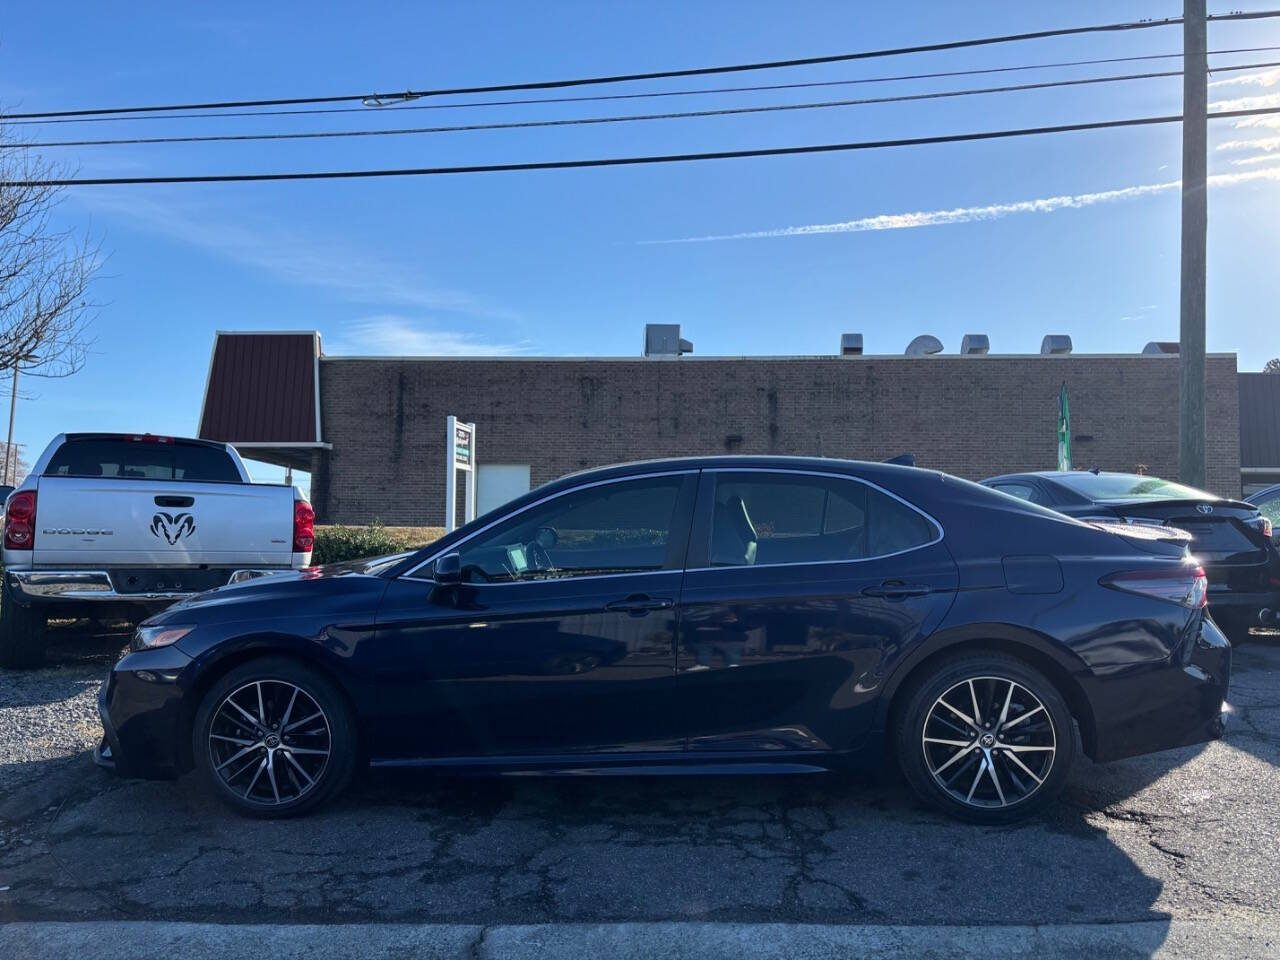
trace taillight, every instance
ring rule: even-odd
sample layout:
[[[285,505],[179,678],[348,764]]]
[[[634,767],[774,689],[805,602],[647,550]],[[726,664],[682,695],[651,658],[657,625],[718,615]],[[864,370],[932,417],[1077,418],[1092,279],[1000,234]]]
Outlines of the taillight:
[[[1244,521],[1247,525],[1252,527],[1260,532],[1265,537],[1270,539],[1273,535],[1273,521],[1268,517],[1262,515]]]
[[[1207,606],[1207,577],[1202,567],[1190,564],[1177,564],[1162,569],[1158,568],[1121,572],[1102,578],[1101,584],[1112,588],[1174,602],[1190,609],[1199,609]]]
[[[314,542],[314,511],[311,505],[304,500],[297,500],[294,505],[293,540],[293,552],[302,553],[311,552]]]
[[[5,515],[3,544],[5,550],[33,550],[36,513],[36,491],[32,490],[17,491],[11,495]]]

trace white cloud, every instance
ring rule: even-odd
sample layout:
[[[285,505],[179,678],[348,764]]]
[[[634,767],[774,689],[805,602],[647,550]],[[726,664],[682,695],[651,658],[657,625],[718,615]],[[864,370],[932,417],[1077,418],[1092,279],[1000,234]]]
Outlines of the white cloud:
[[[1264,109],[1280,107],[1280,93],[1274,93],[1214,101],[1208,104],[1208,108],[1210,112]]]
[[[1280,84],[1280,67],[1255,73],[1241,74],[1212,81],[1207,85],[1212,87],[1235,85],[1270,87]]]
[[[1049,213],[1065,209],[1076,209],[1159,194],[1180,189],[1181,180],[1075,195],[1064,195],[1010,203],[927,211],[880,215],[839,222],[788,227],[740,233],[661,240],[639,241],[643,244],[668,244],[792,237],[826,234],[905,229],[998,219],[1013,215],[1033,213]],[[1224,186],[1253,181],[1266,180],[1280,181],[1280,166],[1259,170],[1210,176],[1207,182],[1212,186]]]
[[[1280,129],[1280,115],[1267,115],[1263,116],[1255,116],[1239,118],[1234,124],[1234,127],[1238,129],[1247,128],[1259,128]]]
[[[330,338],[325,352],[339,355],[444,356],[503,356],[527,353],[531,347],[525,343],[496,343],[471,333],[453,330],[442,330],[398,314],[380,314],[362,318],[346,324],[336,338]]]
[[[1280,136],[1242,140],[1234,140],[1223,142],[1217,146],[1215,150],[1222,151],[1259,150],[1270,152],[1280,149]]]
[[[240,210],[234,212],[196,200],[176,199],[164,202],[128,189],[77,194],[73,195],[96,213],[122,219],[135,227],[267,273],[286,283],[328,291],[354,303],[444,311],[473,317],[511,322],[520,320],[519,314],[493,305],[467,292],[431,284],[420,265],[404,259],[376,256],[342,238],[282,225],[277,220]]]

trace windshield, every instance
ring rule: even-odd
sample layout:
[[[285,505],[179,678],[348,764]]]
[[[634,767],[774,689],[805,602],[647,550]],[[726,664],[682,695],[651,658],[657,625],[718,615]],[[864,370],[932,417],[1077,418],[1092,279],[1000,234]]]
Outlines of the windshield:
[[[1219,498],[1207,492],[1155,477],[1128,474],[1080,472],[1054,478],[1059,482],[1093,501],[1145,499],[1152,500],[1215,500]]]

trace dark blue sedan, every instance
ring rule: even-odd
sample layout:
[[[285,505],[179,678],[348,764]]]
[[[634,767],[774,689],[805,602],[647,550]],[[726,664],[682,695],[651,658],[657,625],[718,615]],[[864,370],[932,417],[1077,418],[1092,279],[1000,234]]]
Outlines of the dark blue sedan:
[[[198,595],[143,623],[101,691],[102,761],[126,775],[172,777],[195,768],[216,794],[244,813],[277,817],[310,810],[342,791],[359,763],[498,772],[810,772],[892,758],[922,797],[949,813],[989,824],[1019,818],[1048,803],[1063,786],[1079,748],[1099,762],[1220,737],[1231,647],[1205,614],[1205,576],[1180,543],[1144,528],[1100,528],[946,474],[902,466],[816,459],[731,457],[654,461],[592,470],[541,487],[415,553],[370,562],[276,575]]]

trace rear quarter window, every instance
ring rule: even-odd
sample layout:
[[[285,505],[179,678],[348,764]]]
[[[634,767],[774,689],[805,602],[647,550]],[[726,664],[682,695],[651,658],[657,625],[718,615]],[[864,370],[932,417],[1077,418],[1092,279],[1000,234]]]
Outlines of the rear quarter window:
[[[113,479],[129,479],[206,482],[239,482],[241,477],[230,455],[220,448],[193,444],[152,442],[95,438],[67,441],[55,453],[45,471],[45,476],[94,477]]]

